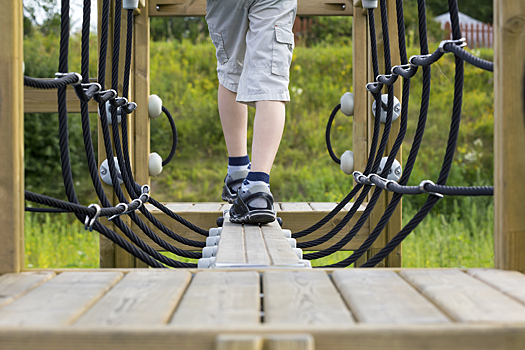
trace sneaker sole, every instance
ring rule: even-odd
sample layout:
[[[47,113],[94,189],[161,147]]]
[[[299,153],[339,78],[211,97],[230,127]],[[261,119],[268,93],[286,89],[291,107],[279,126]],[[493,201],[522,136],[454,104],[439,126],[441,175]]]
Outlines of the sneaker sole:
[[[247,224],[265,224],[270,223],[276,220],[276,216],[274,212],[261,210],[262,211],[252,211],[240,217],[230,216],[230,222],[234,223]]]
[[[222,198],[222,200],[228,202],[229,204],[233,204],[236,198],[237,197],[231,197],[225,196],[223,193]]]

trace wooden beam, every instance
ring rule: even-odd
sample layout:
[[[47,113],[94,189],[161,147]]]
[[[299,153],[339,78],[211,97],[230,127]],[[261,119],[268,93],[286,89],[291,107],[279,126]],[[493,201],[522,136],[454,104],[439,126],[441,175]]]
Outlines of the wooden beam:
[[[24,94],[23,83],[23,10],[21,0],[1,0],[2,11],[0,13],[0,41],[2,45],[0,52],[0,162],[0,199],[0,221],[2,225],[0,232],[0,274],[11,272],[19,272],[24,266],[24,131],[23,98]]]
[[[525,133],[524,79],[525,71],[525,1],[494,0],[494,39],[495,44],[494,57],[495,64],[494,75],[495,122],[494,133],[494,141],[495,231],[495,237],[494,241],[495,249],[495,267],[503,269],[512,269],[525,271],[525,215],[523,215],[523,199],[525,195],[525,184],[522,179],[525,168]]]
[[[187,17],[206,16],[206,0],[149,0],[149,17],[174,17],[178,16]],[[297,15],[300,16],[353,16],[353,7],[352,0],[337,0],[333,1],[327,0],[298,0]]]
[[[150,183],[149,171],[150,135],[150,122],[148,114],[148,100],[150,93],[150,29],[149,8],[145,4],[139,15],[135,16],[134,23],[134,34],[131,91],[133,101],[137,103],[137,108],[131,116],[131,124],[133,124],[132,145],[133,159],[132,166],[136,182],[142,185]],[[136,267],[148,267],[145,263],[138,259],[134,259]]]
[[[29,87],[24,87],[24,113],[58,113],[57,93],[55,89],[49,90],[41,90]],[[68,86],[67,93],[67,109],[69,113],[80,113],[80,102],[76,95],[72,86]],[[88,103],[90,113],[98,113],[98,104],[93,100]]]
[[[353,127],[353,142],[354,162],[354,170],[363,172],[367,164],[369,148],[368,145],[368,121],[372,119],[369,117],[368,98],[369,92],[364,88],[368,82],[368,67],[369,61],[368,40],[368,21],[365,11],[364,16],[361,8],[354,7],[352,36],[353,48],[353,82],[354,104]],[[357,267],[362,265],[368,258],[368,251],[353,265]],[[367,220],[367,226],[370,227],[370,220]]]

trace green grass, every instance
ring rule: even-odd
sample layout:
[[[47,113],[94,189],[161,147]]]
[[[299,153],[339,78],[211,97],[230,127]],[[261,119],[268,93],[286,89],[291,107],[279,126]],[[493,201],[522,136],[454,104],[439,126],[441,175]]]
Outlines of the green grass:
[[[462,209],[462,217],[448,217],[439,213],[439,205],[403,242],[403,267],[493,267],[493,205],[483,206],[478,199],[470,199],[470,203]],[[66,215],[38,214],[26,213],[26,267],[39,268],[64,267],[98,268],[98,234],[84,230],[82,225],[77,221],[71,222],[72,218]],[[338,252],[332,255],[312,262],[312,266],[321,266],[335,263],[349,256],[352,252]],[[403,219],[405,225],[416,212],[415,209],[405,206]],[[169,253],[163,254],[180,261],[196,263],[196,260],[181,258]]]

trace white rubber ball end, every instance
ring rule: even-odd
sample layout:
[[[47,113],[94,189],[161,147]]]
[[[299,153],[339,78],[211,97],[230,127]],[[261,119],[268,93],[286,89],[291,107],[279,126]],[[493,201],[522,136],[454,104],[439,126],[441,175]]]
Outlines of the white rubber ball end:
[[[160,155],[159,155],[155,152],[149,154],[149,175],[155,177],[159,175],[162,171],[163,170],[162,163],[162,159]]]
[[[352,175],[354,171],[354,155],[352,151],[346,150],[342,155],[340,159],[341,163],[340,164],[341,169],[344,173],[348,175]]]
[[[149,96],[148,103],[148,112],[149,116],[151,119],[155,119],[161,115],[162,111],[162,101],[159,96],[158,96],[154,94]]]
[[[354,97],[353,93],[347,92],[341,97],[340,103],[341,105],[341,112],[347,116],[353,116],[354,112]]]

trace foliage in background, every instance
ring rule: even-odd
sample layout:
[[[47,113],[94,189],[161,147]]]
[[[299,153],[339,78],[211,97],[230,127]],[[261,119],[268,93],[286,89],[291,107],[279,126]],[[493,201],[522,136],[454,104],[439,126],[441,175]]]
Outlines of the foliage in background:
[[[493,0],[458,0],[458,5],[459,11],[464,13],[485,23],[493,23]],[[449,12],[448,0],[427,0],[426,3],[429,10],[437,16],[445,13]],[[404,3],[414,2],[416,1],[404,1]]]

